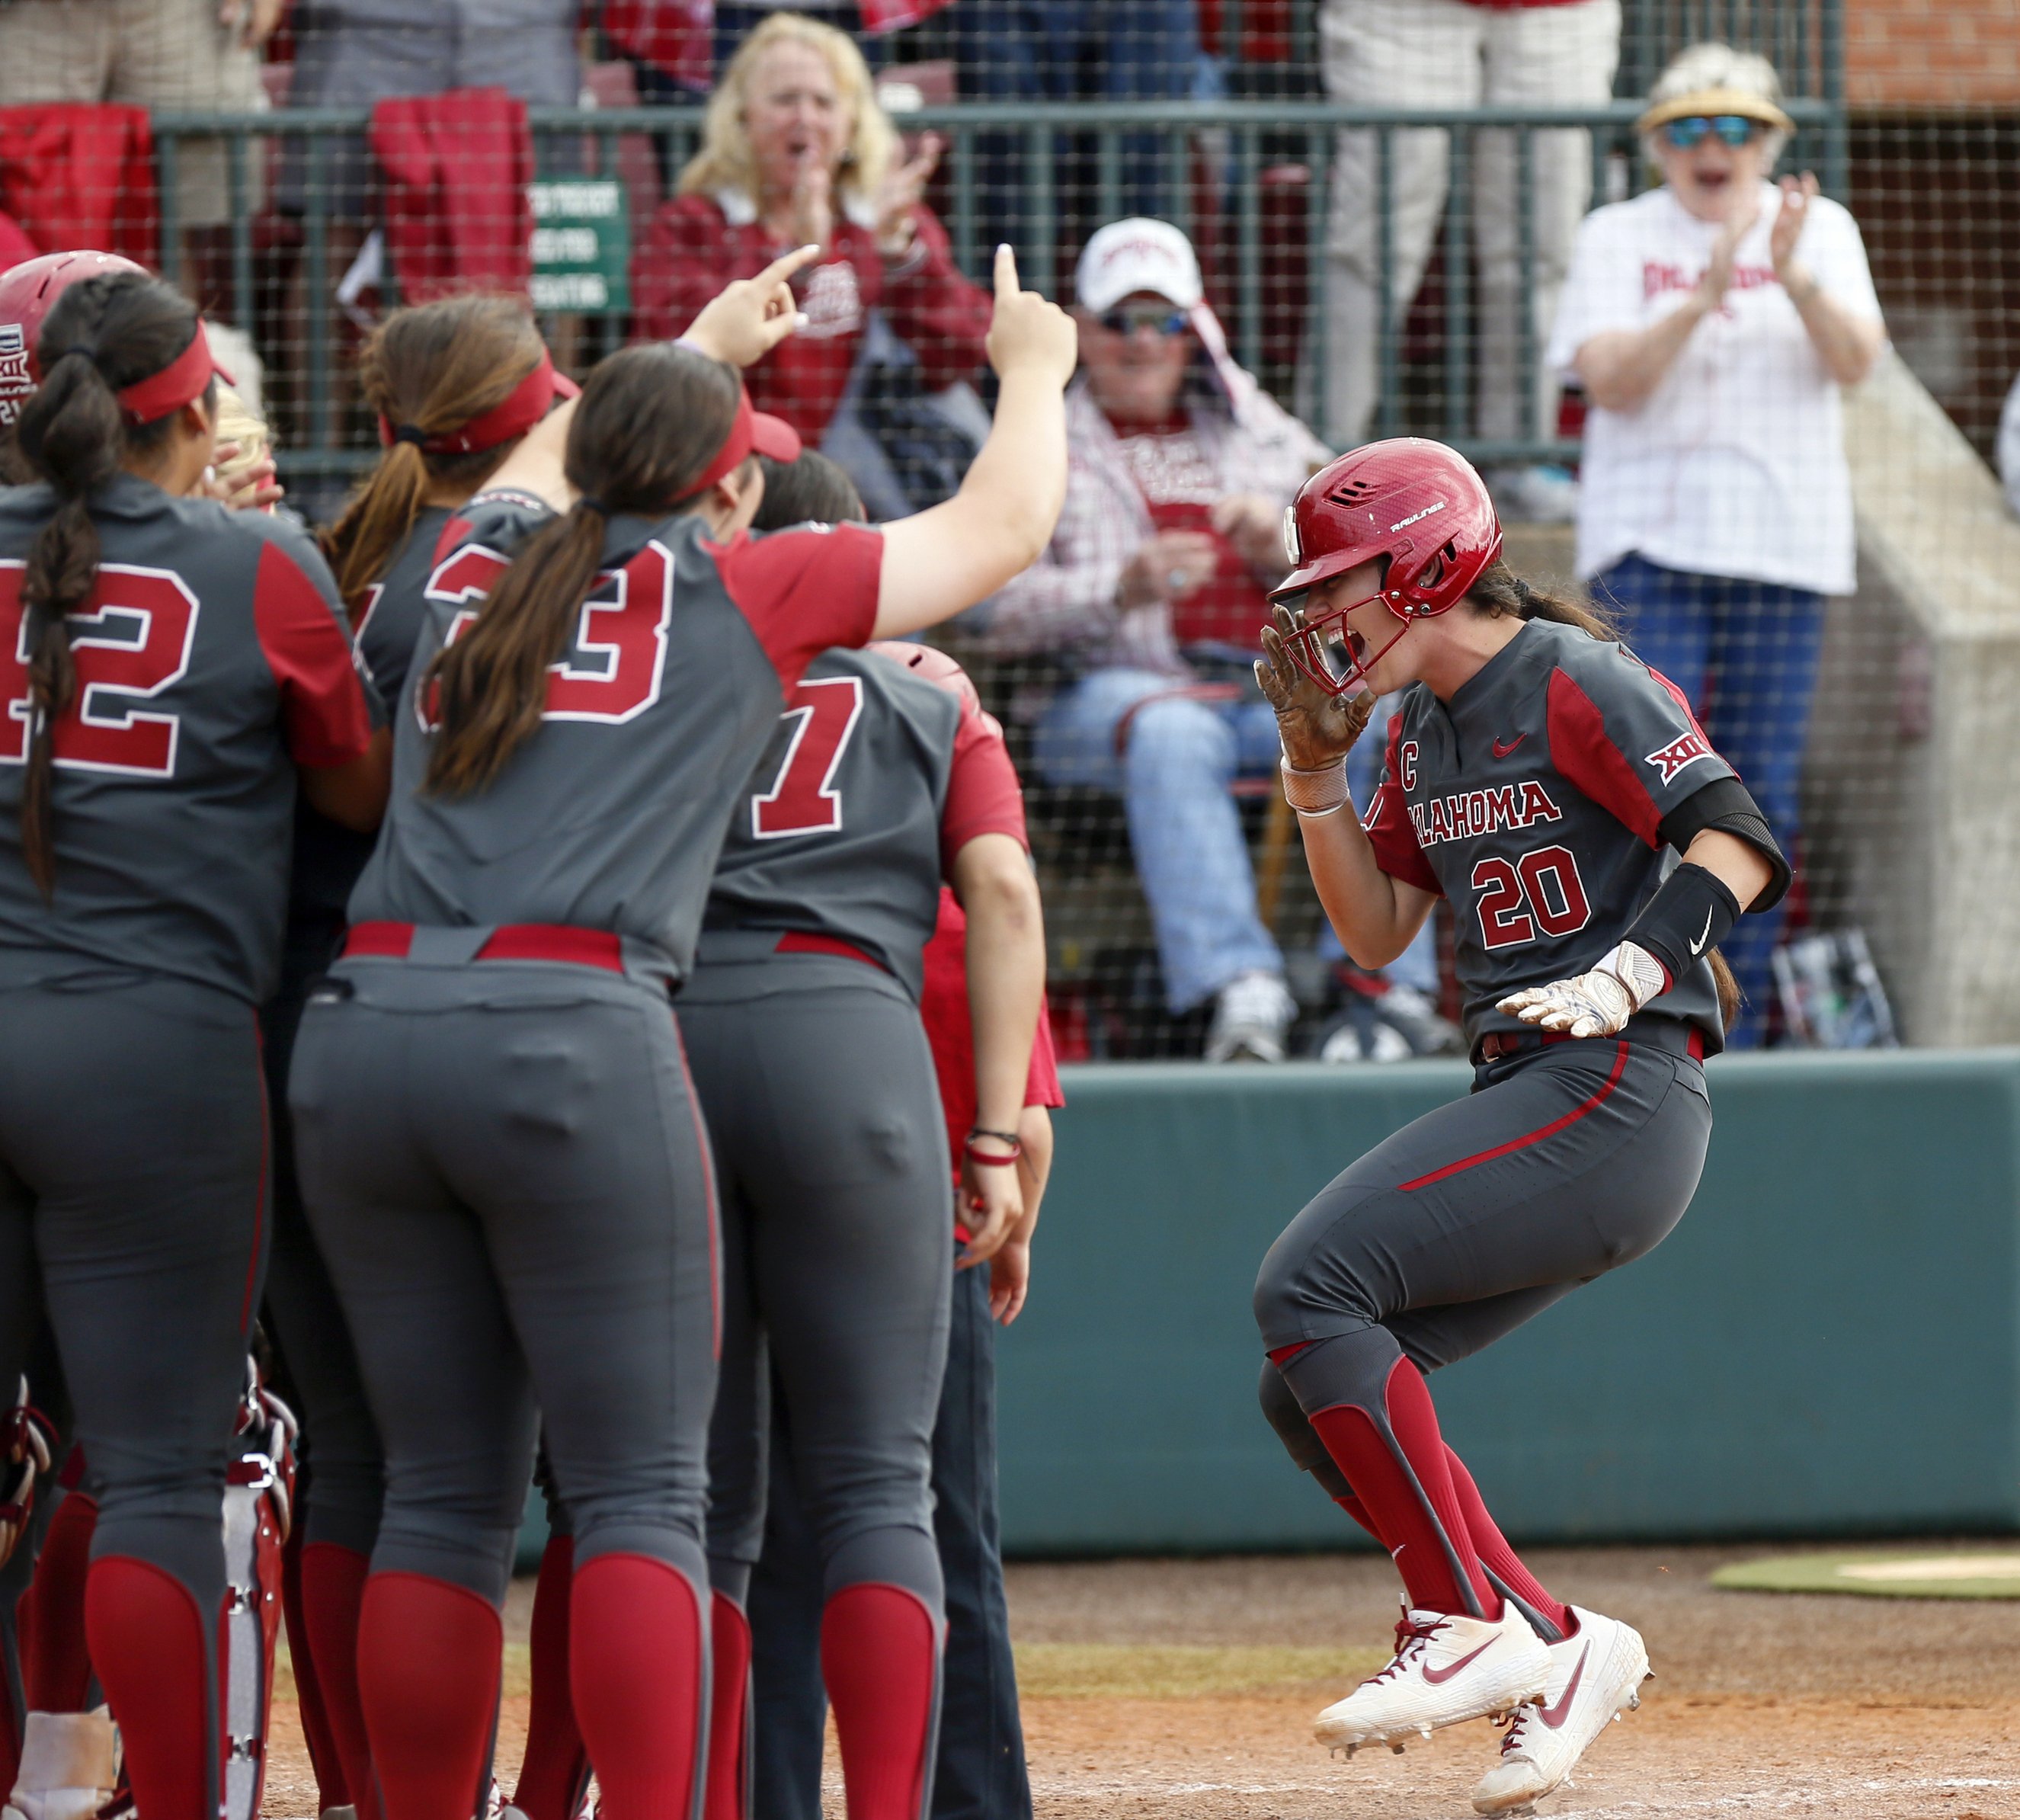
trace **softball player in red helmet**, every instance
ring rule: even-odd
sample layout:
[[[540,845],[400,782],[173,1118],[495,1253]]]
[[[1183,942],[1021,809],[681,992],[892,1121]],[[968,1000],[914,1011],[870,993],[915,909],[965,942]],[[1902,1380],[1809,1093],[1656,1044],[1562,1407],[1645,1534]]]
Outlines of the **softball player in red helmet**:
[[[717,854],[790,691],[819,650],[918,629],[986,595],[1043,549],[1064,491],[1063,388],[1075,357],[1070,319],[1017,284],[1007,249],[999,256],[992,355],[1003,383],[994,433],[954,500],[896,525],[743,535],[762,491],[754,453],[791,450],[790,432],[757,417],[722,354],[751,360],[793,326],[789,277],[804,252],[726,293],[678,344],[629,348],[602,363],[575,400],[536,428],[463,514],[467,537],[439,565],[397,727],[394,788],[383,835],[352,898],[346,954],[305,1010],[290,1087],[303,1193],[351,1326],[387,1458],[387,1492],[361,1620],[358,1673],[372,1757],[388,1820],[463,1820],[477,1802],[500,1675],[501,1602],[540,1411],[550,1461],[576,1531],[569,1648],[574,1708],[609,1820],[685,1820],[696,1811],[704,1755],[709,1607],[701,1529],[717,1327],[716,1241],[707,1152],[667,992],[691,968]]]
[[[1318,1738],[1349,1751],[1487,1714],[1512,1713],[1499,1760],[1474,1792],[1480,1813],[1520,1812],[1555,1788],[1648,1672],[1643,1640],[1625,1624],[1558,1601],[1535,1580],[1499,1534],[1465,1469],[1441,1440],[1425,1374],[1489,1345],[1582,1283],[1653,1248],[1681,1216],[1697,1185],[1711,1126],[1701,1058],[1722,1044],[1717,943],[1741,913],[1778,901],[1789,872],[1751,796],[1696,725],[1682,696],[1582,610],[1531,591],[1499,562],[1500,530],[1479,476],[1448,448],[1406,439],[1370,445],[1334,462],[1306,483],[1288,520],[1293,570],[1277,590],[1257,675],[1278,713],[1284,780],[1322,904],[1352,957],[1371,969],[1396,957],[1442,897],[1451,903],[1475,1090],[1396,1133],[1322,1189],[1270,1249],[1255,1285],[1265,1409],[1298,1463],[1392,1552],[1408,1594],[1394,1661],[1319,1717]],[[1362,818],[1349,803],[1342,763],[1378,697],[1400,689],[1382,782]]]
[[[216,367],[194,306],[162,282],[82,254],[31,263],[0,281],[0,315],[34,351],[40,388],[21,403],[14,430],[36,482],[0,493],[0,1379],[11,1385],[45,1305],[100,1505],[85,1603],[90,1658],[121,1729],[137,1805],[160,1820],[213,1820],[220,1782],[216,1649],[226,1593],[220,1507],[265,1250],[265,1124],[256,1008],[274,989],[279,961],[296,784],[329,816],[358,829],[376,821],[387,792],[385,740],[375,735],[329,570],[307,538],[285,522],[185,497],[213,460]]]

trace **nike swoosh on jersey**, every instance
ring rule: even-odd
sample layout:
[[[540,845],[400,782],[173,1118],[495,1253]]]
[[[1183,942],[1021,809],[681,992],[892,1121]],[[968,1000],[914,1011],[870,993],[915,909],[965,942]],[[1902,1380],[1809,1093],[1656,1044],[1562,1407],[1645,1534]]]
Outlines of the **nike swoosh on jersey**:
[[[1561,1728],[1565,1721],[1582,1680],[1583,1670],[1589,1658],[1590,1644],[1588,1640],[1572,1674],[1554,1708],[1539,1704],[1539,1716],[1544,1724],[1553,1729]]]
[[[1700,936],[1691,946],[1690,952],[1693,958],[1701,956],[1708,944],[1710,929],[1713,918],[1713,912],[1708,908],[1705,927]]]
[[[1498,737],[1492,741],[1493,756],[1497,759],[1504,759],[1510,755],[1522,744],[1528,736],[1526,732],[1505,744]]]
[[[1441,1670],[1426,1663],[1422,1670],[1423,1678],[1429,1685],[1441,1685],[1455,1676],[1499,1640],[1498,1637],[1491,1639],[1447,1668]]]

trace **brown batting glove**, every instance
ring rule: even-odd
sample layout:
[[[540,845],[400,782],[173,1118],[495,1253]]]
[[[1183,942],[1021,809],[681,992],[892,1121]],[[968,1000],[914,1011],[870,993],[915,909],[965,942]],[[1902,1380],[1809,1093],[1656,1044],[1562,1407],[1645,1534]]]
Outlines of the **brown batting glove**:
[[[1297,771],[1318,771],[1339,765],[1368,726],[1376,699],[1367,690],[1350,700],[1329,693],[1314,683],[1293,661],[1285,642],[1298,629],[1289,607],[1279,602],[1272,606],[1272,622],[1260,631],[1264,655],[1254,664],[1257,682],[1276,712],[1281,745],[1286,763]]]

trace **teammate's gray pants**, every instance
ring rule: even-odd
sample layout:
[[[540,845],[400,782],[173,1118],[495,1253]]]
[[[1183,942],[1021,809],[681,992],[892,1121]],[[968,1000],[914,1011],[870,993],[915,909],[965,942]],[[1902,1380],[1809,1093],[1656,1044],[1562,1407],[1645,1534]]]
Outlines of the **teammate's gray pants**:
[[[585,966],[514,961],[449,965],[354,958],[311,996],[296,1043],[291,1091],[301,1187],[350,1323],[387,1458],[387,1491],[372,1566],[451,1581],[496,1605],[503,1596],[533,1454],[538,1404],[556,1480],[574,1522],[576,1567],[603,1553],[632,1552],[665,1562],[689,1578],[707,1609],[703,1534],[707,1428],[716,1374],[715,1230],[706,1152],[670,1002],[662,988]]]
[[[944,1601],[930,1497],[932,1440],[946,1357],[950,1287],[946,1256],[952,1224],[949,1162],[936,1077],[917,1010],[896,981],[863,962],[811,954],[703,966],[682,992],[680,1014],[721,1178],[725,1268],[724,1369],[710,1442],[710,1550],[718,1582],[739,1599],[762,1547],[772,1370],[776,1370],[790,1412],[795,1476],[823,1565],[826,1596],[863,1581],[897,1584],[918,1595],[939,1622]]]
[[[1300,1467],[1318,1472],[1326,1452],[1305,1418],[1346,1403],[1380,1415],[1382,1387],[1401,1356],[1427,1373],[1480,1350],[1582,1284],[1651,1250],[1680,1220],[1695,1189],[1708,1145],[1712,1118],[1701,1064],[1686,1054],[1681,1025],[1670,1043],[1587,1040],[1543,1045],[1478,1068],[1472,1096],[1428,1112],[1376,1146],[1319,1192],[1270,1248],[1255,1287],[1255,1311],[1266,1352],[1303,1347],[1280,1367],[1295,1404],[1277,1392],[1277,1365],[1264,1365],[1262,1406]]]
[[[0,1385],[16,1384],[46,1305],[100,1507],[92,1558],[126,1557],[162,1570],[194,1598],[207,1654],[213,1651],[226,1584],[220,1509],[263,1261],[265,1111],[253,1008],[227,992],[176,978],[111,970],[64,985],[0,991]]]

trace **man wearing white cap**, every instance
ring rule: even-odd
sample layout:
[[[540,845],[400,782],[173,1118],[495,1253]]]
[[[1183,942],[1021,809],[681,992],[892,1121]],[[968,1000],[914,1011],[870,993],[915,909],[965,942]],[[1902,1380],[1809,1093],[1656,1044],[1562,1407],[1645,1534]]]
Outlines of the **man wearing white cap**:
[[[1074,677],[1042,709],[1034,730],[1034,760],[1048,783],[1097,787],[1124,796],[1136,864],[1153,916],[1170,1006],[1177,1014],[1213,1002],[1207,1057],[1280,1060],[1293,1010],[1277,945],[1258,915],[1248,854],[1228,784],[1238,774],[1268,773],[1279,758],[1273,716],[1249,676],[1268,586],[1282,570],[1282,511],[1328,451],[1234,362],[1208,307],[1191,243],[1171,224],[1139,217],[1106,225],[1086,245],[1076,275],[1082,370],[1066,395],[1070,467],[1066,504],[1047,555],[994,598],[982,638],[997,655],[1061,654]]]

